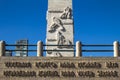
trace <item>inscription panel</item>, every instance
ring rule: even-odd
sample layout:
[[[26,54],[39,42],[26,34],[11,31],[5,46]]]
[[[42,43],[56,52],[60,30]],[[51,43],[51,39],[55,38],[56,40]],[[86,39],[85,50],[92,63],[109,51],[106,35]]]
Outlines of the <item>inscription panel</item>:
[[[120,74],[120,60],[117,58],[47,58],[29,57],[25,58],[17,57],[1,57],[0,59],[0,63],[2,67],[0,69],[1,70],[0,79],[3,78],[17,78],[15,79],[24,78],[22,79],[26,78],[26,80],[31,80],[28,78],[32,78],[36,79],[41,78],[41,80],[44,79],[48,80],[49,78],[52,79],[60,79],[64,80],[65,78],[66,80],[73,79],[78,80],[80,79],[85,80],[90,79],[94,80],[98,79],[107,80],[119,80]]]

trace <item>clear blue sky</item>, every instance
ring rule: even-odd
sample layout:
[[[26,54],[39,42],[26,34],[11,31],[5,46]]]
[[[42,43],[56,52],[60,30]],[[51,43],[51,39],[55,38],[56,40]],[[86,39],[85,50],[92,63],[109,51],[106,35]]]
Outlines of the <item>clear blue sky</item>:
[[[120,0],[73,0],[73,4],[74,24],[74,41],[80,41],[84,44],[111,44],[116,40],[120,41]],[[47,0],[0,0],[0,40],[4,40],[7,42],[5,43],[11,44],[15,43],[16,40],[23,39],[29,39],[29,43],[32,44],[36,44],[38,40],[42,40],[45,44],[46,32],[46,19],[47,3],[48,5]],[[101,56],[110,56],[114,55],[112,53],[108,54],[103,54],[99,53],[99,54],[94,53],[90,54],[88,53],[83,54],[85,55],[92,56],[96,55]],[[87,48],[90,49],[92,48]]]

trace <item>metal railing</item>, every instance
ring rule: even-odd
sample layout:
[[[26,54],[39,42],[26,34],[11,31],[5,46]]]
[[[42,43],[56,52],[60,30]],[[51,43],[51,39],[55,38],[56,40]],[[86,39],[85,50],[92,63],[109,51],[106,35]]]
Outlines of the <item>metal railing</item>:
[[[47,45],[43,44],[43,42],[42,41],[38,41],[38,43],[36,44],[20,45],[12,44],[6,44],[5,41],[0,41],[0,56],[4,55],[5,53],[5,51],[12,51],[10,52],[20,51],[35,52],[37,52],[37,56],[42,56],[43,54],[43,52],[51,51],[55,52],[53,51],[66,52],[75,52],[75,57],[82,57],[82,52],[113,52],[114,53],[114,57],[119,57],[119,46],[120,46],[118,41],[116,41],[112,44],[114,45],[108,44],[89,44],[85,45],[87,44],[82,44],[82,43],[78,41],[77,40],[76,45]],[[47,46],[52,46],[50,47],[55,46],[62,46],[60,47],[65,46],[71,46],[75,49],[71,50],[67,49],[68,50],[63,49],[59,50],[50,50],[43,48]],[[35,47],[38,49],[34,49],[22,50],[8,49],[5,48],[8,47],[15,47],[16,46],[26,46],[31,47]],[[104,47],[102,48],[107,47],[113,47],[113,49],[112,50],[108,49],[107,51],[107,49],[103,50],[104,49],[97,49],[99,50],[95,49],[96,50],[81,49],[84,47]]]

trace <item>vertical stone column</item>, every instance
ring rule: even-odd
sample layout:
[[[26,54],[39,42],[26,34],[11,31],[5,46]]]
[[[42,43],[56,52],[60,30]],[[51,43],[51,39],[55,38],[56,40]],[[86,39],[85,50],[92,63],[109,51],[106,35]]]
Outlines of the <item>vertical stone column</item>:
[[[82,57],[82,43],[78,41],[76,43],[76,56],[74,57]]]
[[[59,45],[57,46],[47,46],[46,49],[51,50],[71,50],[75,49],[70,45],[74,45],[73,36],[74,33],[73,28],[73,23],[72,8],[72,0],[48,0],[48,4],[47,19],[47,29],[46,44],[49,45]],[[46,56],[49,57],[74,57],[74,51],[72,52],[64,51],[66,52],[61,51],[63,52],[57,51],[47,51]],[[67,46],[60,46],[62,45],[69,45]]]
[[[114,45],[113,49],[114,47],[114,57],[119,57],[120,53],[119,55],[119,43],[120,42],[116,41],[112,44]]]
[[[42,41],[38,41],[37,46],[37,57],[39,57],[43,55],[43,42]]]
[[[5,41],[0,41],[0,56],[3,56],[5,53]]]

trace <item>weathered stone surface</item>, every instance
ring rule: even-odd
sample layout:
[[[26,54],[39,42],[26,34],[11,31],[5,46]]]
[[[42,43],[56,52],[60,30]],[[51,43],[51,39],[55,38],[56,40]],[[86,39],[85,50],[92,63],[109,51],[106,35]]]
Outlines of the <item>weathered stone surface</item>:
[[[47,46],[46,49],[51,50],[73,50],[73,47],[69,46],[74,44],[73,41],[73,33],[74,35],[73,28],[73,23],[72,8],[72,0],[48,0],[48,4],[47,19],[47,33],[46,44],[49,45],[69,45],[67,46]],[[73,52],[69,52],[65,51],[64,52],[56,51],[47,51],[47,55],[45,56],[50,57],[73,57],[74,55],[74,50]]]
[[[27,58],[19,57],[0,57],[0,72],[1,70],[0,76],[0,80],[40,80],[38,79],[43,80],[119,80],[120,78],[120,58],[104,57],[106,58],[101,57],[103,58],[69,58],[71,57],[64,58],[66,57],[60,58],[61,57],[57,58],[37,57],[25,57]]]

